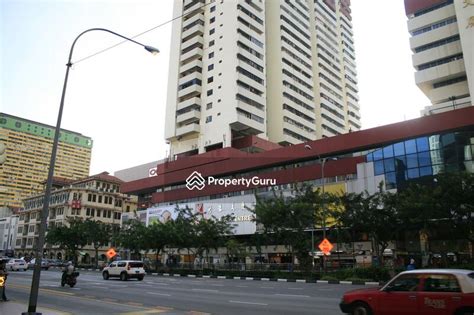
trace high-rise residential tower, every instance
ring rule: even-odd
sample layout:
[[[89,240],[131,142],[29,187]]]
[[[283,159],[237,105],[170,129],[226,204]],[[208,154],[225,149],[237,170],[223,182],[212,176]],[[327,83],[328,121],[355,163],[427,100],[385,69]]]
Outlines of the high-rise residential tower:
[[[174,15],[184,15],[173,23],[166,120],[165,137],[171,143],[171,156],[196,154],[223,147],[231,146],[233,140],[246,135],[254,135],[284,145],[289,145],[336,135],[360,129],[360,120],[354,50],[350,10],[350,0],[276,0],[227,0],[223,1],[197,0],[175,0]]]
[[[472,105],[472,97],[474,90],[474,2],[470,0],[405,0],[405,9],[408,20],[408,29],[411,35],[410,46],[413,52],[413,65],[416,71],[415,76],[416,84],[430,100],[432,104],[423,110],[423,114],[427,115]]]
[[[0,113],[0,145],[4,150],[0,153],[3,157],[0,161],[0,207],[18,208],[22,206],[22,200],[29,195],[43,192],[43,183],[47,177],[55,128],[51,126],[3,113]],[[55,176],[70,179],[77,179],[87,177],[89,173],[92,145],[92,139],[78,133],[62,129],[61,131],[55,169]]]

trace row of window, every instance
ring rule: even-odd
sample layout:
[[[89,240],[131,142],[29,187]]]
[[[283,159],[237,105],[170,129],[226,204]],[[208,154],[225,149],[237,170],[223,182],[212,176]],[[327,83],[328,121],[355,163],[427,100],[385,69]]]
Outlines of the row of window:
[[[412,36],[416,36],[433,30],[450,24],[458,22],[456,17],[452,17],[450,18],[440,22],[434,23],[421,29],[417,30],[412,32]]]
[[[459,54],[458,54],[440,59],[433,61],[428,63],[422,64],[417,67],[419,71],[434,67],[451,62],[457,60],[463,59],[463,54],[461,53]]]

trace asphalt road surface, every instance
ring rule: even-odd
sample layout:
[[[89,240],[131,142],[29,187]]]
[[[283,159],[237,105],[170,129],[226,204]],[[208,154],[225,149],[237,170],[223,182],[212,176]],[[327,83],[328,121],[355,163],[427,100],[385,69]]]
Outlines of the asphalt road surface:
[[[72,314],[236,314],[317,314],[326,315],[341,314],[338,304],[343,293],[362,286],[338,284],[324,284],[243,280],[235,280],[200,278],[148,276],[142,281],[132,280],[125,281],[115,280],[103,280],[99,272],[82,271],[74,288],[60,286],[61,273],[55,270],[42,271],[38,302],[38,306],[45,307]],[[7,295],[10,300],[27,303],[31,284],[32,271],[25,272],[10,272],[7,284]]]

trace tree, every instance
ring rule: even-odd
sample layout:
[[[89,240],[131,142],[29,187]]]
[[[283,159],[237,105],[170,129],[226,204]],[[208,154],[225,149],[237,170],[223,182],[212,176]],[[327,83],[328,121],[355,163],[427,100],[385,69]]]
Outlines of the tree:
[[[103,223],[104,222],[92,220],[89,218],[83,222],[86,234],[87,243],[92,243],[95,250],[95,268],[98,268],[98,254],[99,248],[104,246],[108,246],[111,239],[112,234],[112,230],[111,225]]]
[[[172,243],[175,236],[173,226],[173,221],[168,221],[164,223],[157,221],[149,225],[146,229],[146,233],[145,238],[146,248],[155,251],[155,268],[159,267],[158,266],[158,259],[160,252],[162,252],[166,246]]]
[[[139,257],[141,256],[140,251],[148,249],[146,242],[146,226],[140,221],[136,219],[131,219],[124,224],[115,237],[117,242],[122,248],[127,249],[136,256]]]
[[[77,261],[77,251],[82,248],[87,244],[87,240],[83,222],[81,218],[68,218],[67,221],[68,225],[55,226],[49,228],[46,238],[46,242],[52,245],[59,245],[59,248],[66,250],[66,257],[72,257],[75,264]]]
[[[403,227],[396,208],[397,200],[397,195],[383,190],[382,184],[377,192],[371,195],[366,191],[360,194],[350,193],[343,194],[339,199],[340,205],[333,214],[342,226],[349,228],[355,233],[365,232],[373,242],[372,248],[379,261],[383,262],[383,252],[388,246],[390,241],[394,240],[399,232]]]
[[[318,207],[321,203],[321,195],[319,190],[314,190],[309,186],[304,186],[303,188],[296,190],[294,195],[290,196],[285,196],[281,193],[277,195],[274,191],[273,198],[263,198],[257,195],[256,198],[256,205],[254,209],[247,209],[255,213],[255,221],[257,225],[262,227],[262,231],[273,244],[282,244],[286,246],[292,255],[296,255],[301,265],[308,266],[310,261],[309,253],[310,243],[306,231],[314,226],[315,218],[318,217]]]

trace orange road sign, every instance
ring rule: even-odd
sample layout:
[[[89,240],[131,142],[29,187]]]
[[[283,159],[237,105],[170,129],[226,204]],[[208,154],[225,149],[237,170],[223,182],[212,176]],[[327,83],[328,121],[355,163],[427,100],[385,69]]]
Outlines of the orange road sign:
[[[4,286],[5,279],[4,276],[0,276],[0,288]]]
[[[323,255],[329,255],[330,251],[332,250],[334,246],[329,242],[327,238],[325,238],[318,246],[320,250],[325,254]]]
[[[115,250],[113,249],[115,248],[111,248],[106,252],[106,256],[110,259],[113,258],[117,254]]]

